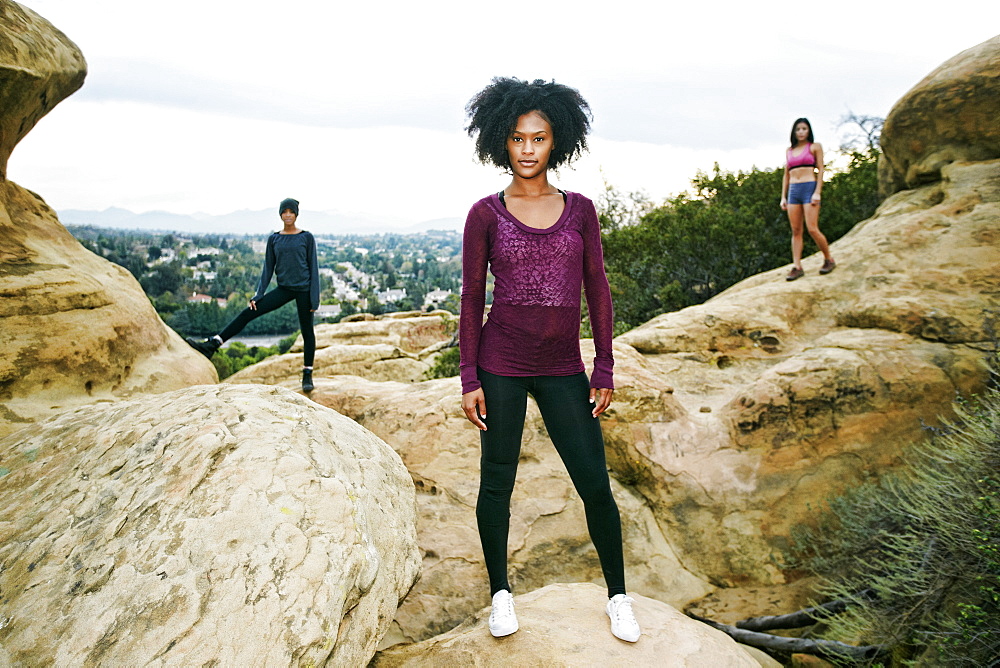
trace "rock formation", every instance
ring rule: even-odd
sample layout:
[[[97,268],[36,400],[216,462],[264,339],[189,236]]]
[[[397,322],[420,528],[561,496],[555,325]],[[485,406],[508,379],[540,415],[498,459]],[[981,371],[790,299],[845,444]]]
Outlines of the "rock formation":
[[[0,405],[0,436],[66,408],[103,401],[113,401],[139,393],[165,391],[216,380],[215,369],[163,324],[135,279],[125,270],[88,252],[59,223],[55,214],[39,196],[7,180],[6,164],[12,148],[45,113],[81,86],[87,69],[82,54],[64,35],[32,11],[7,0],[0,0],[0,125]]]
[[[399,453],[416,484],[418,509],[417,532],[423,559],[420,579],[398,609],[394,626],[384,643],[419,641],[451,628],[489,602],[486,573],[476,528],[475,509],[478,488],[479,434],[465,418],[459,405],[460,382],[454,378],[417,383],[379,382],[349,376],[333,377],[317,376],[311,399],[348,416],[375,433]],[[512,584],[519,593],[561,581],[603,582],[599,562],[587,532],[583,507],[548,437],[537,409],[531,405],[526,422],[525,439],[513,500],[510,568]],[[637,590],[680,606],[707,594],[713,588],[681,567],[647,506],[637,494],[613,480],[613,489],[622,513],[628,583]],[[620,387],[629,387],[630,378],[640,376],[651,385],[633,389],[636,402],[669,401],[669,394],[656,397],[663,389],[654,377],[643,376],[641,355],[625,361],[623,351],[619,364],[624,370],[618,376]],[[298,386],[294,372],[281,383],[292,390]],[[259,364],[244,370],[242,382],[254,382],[251,373]],[[234,375],[225,382],[239,382]]]
[[[457,666],[546,668],[580,666],[656,666],[666,668],[738,668],[777,668],[780,664],[759,652],[739,645],[723,633],[690,619],[667,604],[639,595],[635,596],[634,610],[641,621],[643,634],[635,644],[619,641],[610,633],[610,623],[602,608],[608,599],[603,589],[591,584],[554,584],[514,598],[520,628],[518,632],[500,639],[492,638],[488,629],[489,607],[485,608],[452,631],[423,642],[379,652],[373,664],[376,668]]]
[[[1000,46],[1000,35],[958,54],[938,67],[901,98],[886,119],[882,135],[883,154],[879,165],[880,187],[883,197],[901,190],[941,180],[943,167],[954,162],[986,161],[1000,158],[1000,122],[997,111],[1000,107],[1000,60],[996,57]]]
[[[3,111],[0,115],[0,182],[7,179],[7,163],[13,149],[35,124],[55,106],[82,86],[86,73],[86,63],[79,49],[62,33],[33,11],[14,2],[3,0],[0,4],[0,76],[3,82],[1,97]]]
[[[437,356],[457,330],[457,316],[441,309],[428,314],[419,311],[388,314],[378,318],[369,314],[357,314],[341,324],[316,326],[316,351],[314,370],[315,376],[355,375],[376,381],[388,381],[415,382],[425,380]],[[227,382],[246,382],[276,384],[301,372],[302,339],[300,335],[287,354],[268,358],[252,367],[233,374]]]
[[[70,411],[0,441],[0,591],[3,600],[0,647],[14,665],[366,665],[418,572],[413,483],[396,453],[354,422],[282,388],[213,385]]]
[[[439,310],[431,313],[411,312],[389,314],[378,318],[348,321],[332,325],[320,325],[315,328],[317,350],[334,345],[389,345],[411,354],[418,355],[429,349],[436,349],[456,333],[459,319],[448,311]],[[292,347],[291,352],[302,352],[302,341],[300,336]]]
[[[396,346],[384,343],[376,344],[352,344],[336,343],[317,348],[314,361],[314,375],[319,376],[354,375],[377,381],[388,381],[415,382],[424,380],[431,366],[429,362]],[[240,383],[245,382],[271,384],[278,384],[291,377],[301,374],[303,360],[301,349],[295,352],[269,357],[230,376],[226,382]]]
[[[616,398],[603,421],[616,497],[622,510],[628,579],[646,635],[638,645],[621,644],[608,633],[599,586],[555,582],[600,583],[600,570],[579,502],[534,408],[529,409],[512,520],[510,565],[523,631],[497,642],[483,628],[488,595],[474,516],[478,476],[478,434],[460,412],[458,379],[421,381],[434,356],[454,336],[455,318],[444,313],[375,319],[319,327],[315,400],[359,424],[284,389],[244,385],[251,382],[298,388],[298,354],[278,357],[234,375],[227,385],[168,391],[214,380],[212,367],[162,324],[131,275],[80,248],[40,198],[6,180],[6,158],[36,120],[80,85],[86,68],[76,47],[31,11],[0,0],[0,269],[0,597],[0,664],[365,664],[380,645],[423,640],[476,617],[443,637],[380,654],[380,666],[483,659],[482,642],[503,647],[527,665],[604,661],[641,663],[646,651],[704,665],[707,651],[734,665],[764,665],[732,642],[670,610],[699,598],[706,613],[720,600],[734,616],[776,611],[738,608],[747,597],[705,597],[718,586],[771,588],[789,580],[780,557],[792,529],[834,492],[895,467],[905,447],[923,438],[922,426],[950,413],[953,398],[982,388],[1000,317],[1000,154],[996,116],[1000,37],[961,54],[924,79],[890,114],[883,137],[882,189],[892,197],[833,246],[838,270],[819,278],[817,257],[806,259],[807,277],[787,284],[780,269],[750,278],[701,305],[661,316],[616,339]]]
[[[720,584],[783,582],[778,557],[793,525],[807,521],[825,499],[849,486],[894,467],[902,449],[924,438],[923,427],[950,413],[955,395],[978,392],[987,378],[987,352],[996,346],[1000,276],[1000,160],[981,162],[956,162],[942,168],[942,181],[898,193],[833,246],[839,268],[825,278],[814,274],[820,259],[806,260],[808,276],[793,283],[782,281],[783,268],[748,279],[702,305],[658,317],[618,338],[619,343],[632,345],[674,388],[688,419],[656,424],[643,434],[610,414],[606,431],[613,469],[637,473],[636,489],[649,500],[684,565]]]

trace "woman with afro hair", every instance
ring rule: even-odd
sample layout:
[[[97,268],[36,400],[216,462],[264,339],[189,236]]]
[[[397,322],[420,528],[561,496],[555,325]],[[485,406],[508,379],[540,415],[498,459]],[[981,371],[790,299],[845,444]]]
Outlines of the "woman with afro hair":
[[[481,431],[481,479],[476,514],[493,599],[489,628],[496,638],[519,630],[506,569],[511,496],[517,470],[528,393],[535,399],[551,439],[583,501],[590,535],[598,553],[610,596],[606,609],[614,636],[634,643],[641,635],[625,587],[620,515],[610,489],[599,417],[610,405],[613,393],[612,302],[604,267],[599,224],[594,204],[584,196],[556,188],[548,180],[549,171],[572,161],[586,150],[591,117],[589,106],[577,90],[554,82],[496,78],[467,104],[468,134],[474,138],[478,159],[511,173],[511,182],[501,191],[481,199],[470,209],[464,230],[460,336],[462,407],[469,420]],[[594,370],[588,382],[580,350],[581,287],[585,290],[595,349]],[[487,268],[494,276],[493,302],[487,321],[483,324]]]

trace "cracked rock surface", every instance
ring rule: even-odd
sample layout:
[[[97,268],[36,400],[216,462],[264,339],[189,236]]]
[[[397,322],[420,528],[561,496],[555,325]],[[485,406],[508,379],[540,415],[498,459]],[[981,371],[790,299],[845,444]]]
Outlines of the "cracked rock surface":
[[[389,626],[399,601],[415,581],[420,561],[416,545],[413,484],[398,456],[378,438],[354,422],[289,391],[274,386],[207,386],[73,411],[0,440],[0,572],[0,644],[9,661],[29,665],[365,665]]]

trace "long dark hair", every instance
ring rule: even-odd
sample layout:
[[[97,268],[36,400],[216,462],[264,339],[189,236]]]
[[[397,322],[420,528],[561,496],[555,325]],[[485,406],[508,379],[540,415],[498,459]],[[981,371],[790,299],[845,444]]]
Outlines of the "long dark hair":
[[[796,119],[792,126],[790,134],[790,143],[792,148],[796,147],[797,141],[795,129],[799,123],[805,123],[809,130],[807,141],[810,143],[814,143],[814,137],[811,125],[807,118],[803,117]]]

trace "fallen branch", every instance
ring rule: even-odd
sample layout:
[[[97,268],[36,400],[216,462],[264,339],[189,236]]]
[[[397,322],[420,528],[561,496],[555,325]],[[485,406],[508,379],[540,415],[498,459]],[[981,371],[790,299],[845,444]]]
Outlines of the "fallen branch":
[[[798,653],[812,655],[825,659],[838,660],[848,659],[856,662],[873,660],[888,652],[888,648],[882,645],[854,646],[836,641],[794,638],[788,638],[760,632],[743,629],[713,621],[688,612],[688,616],[725,633],[740,643],[771,652],[786,654]]]
[[[846,600],[835,600],[820,605],[784,615],[766,616],[755,617],[736,622],[736,628],[762,632],[779,629],[789,629],[805,627],[822,621],[830,616],[843,612],[850,603]],[[867,590],[858,595],[862,598],[869,599],[872,595],[871,590]]]

